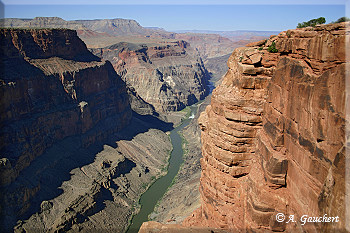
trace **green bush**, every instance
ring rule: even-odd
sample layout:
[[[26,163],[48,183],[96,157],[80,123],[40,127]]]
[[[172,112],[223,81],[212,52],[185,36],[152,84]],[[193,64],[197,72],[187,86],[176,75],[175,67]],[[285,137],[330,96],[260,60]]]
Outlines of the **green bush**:
[[[319,24],[324,24],[326,21],[324,17],[320,17],[316,19],[312,19],[306,22],[300,23],[298,23],[297,28],[302,28],[310,26],[314,27],[315,26]]]
[[[337,23],[350,21],[350,18],[346,17],[342,17],[340,18],[336,21],[333,23]]]
[[[269,51],[267,52],[275,53],[279,52],[278,51],[275,46],[276,46],[275,42],[272,42],[271,46],[269,46],[267,50]]]
[[[263,47],[259,47],[258,49],[259,51],[263,50]]]

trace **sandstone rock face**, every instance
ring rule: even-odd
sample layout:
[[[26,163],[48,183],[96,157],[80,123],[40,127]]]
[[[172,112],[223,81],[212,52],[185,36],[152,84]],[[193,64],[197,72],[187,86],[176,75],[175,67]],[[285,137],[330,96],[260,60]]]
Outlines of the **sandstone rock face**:
[[[207,81],[208,77],[207,72],[200,58],[193,52],[186,41],[177,41],[176,42],[159,45],[150,46],[127,43],[120,43],[101,49],[92,49],[93,53],[107,60],[111,61],[116,72],[121,75],[126,84],[135,90],[140,99],[149,104],[158,112],[164,112],[181,110],[186,106],[194,103],[204,98],[208,93]]]
[[[79,39],[74,31],[62,29],[60,30],[54,30],[44,29],[40,30],[30,29],[26,30],[14,29],[3,29],[2,32],[1,42],[3,58],[5,62],[10,59],[25,60],[27,61],[31,59],[45,59],[53,57],[58,57],[67,60],[82,61],[86,62],[95,61],[99,59],[88,51],[84,42]]]
[[[211,103],[200,117],[199,122],[202,132],[202,171],[200,189],[202,206],[183,222],[185,226],[206,226],[229,229],[233,232],[267,232],[271,231],[312,232],[321,231],[332,232],[345,231],[346,218],[345,213],[345,146],[345,77],[349,75],[346,70],[345,43],[350,43],[345,23],[319,26],[312,28],[289,30],[271,38],[265,43],[259,42],[248,47],[236,49],[228,60],[229,69],[221,85],[214,90]],[[313,223],[302,224],[301,217],[305,215],[317,217],[325,215],[334,217],[339,216],[339,222]],[[276,213],[284,213],[287,219],[281,223],[276,221]],[[266,48],[276,45],[277,53],[269,53]],[[290,215],[294,215],[295,222],[286,223]]]
[[[33,195],[41,189],[37,186],[30,188],[18,188],[17,193],[20,201],[4,199],[8,195],[3,192],[32,161],[41,155],[50,147],[57,142],[71,136],[77,137],[77,147],[86,148],[95,143],[106,139],[112,134],[121,130],[129,123],[131,116],[131,110],[127,95],[125,84],[115,72],[111,64],[107,61],[102,61],[88,51],[85,45],[77,36],[75,31],[64,29],[59,30],[55,29],[0,29],[2,50],[1,58],[4,72],[1,78],[0,92],[1,130],[0,134],[1,144],[1,162],[2,210],[6,212],[3,205],[19,205],[14,210],[20,215],[30,205],[29,201]]]

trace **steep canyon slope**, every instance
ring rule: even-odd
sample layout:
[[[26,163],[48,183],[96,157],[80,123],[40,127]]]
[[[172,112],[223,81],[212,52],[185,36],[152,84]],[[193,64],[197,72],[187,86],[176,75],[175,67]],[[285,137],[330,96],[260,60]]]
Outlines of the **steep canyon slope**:
[[[202,170],[200,184],[201,206],[179,226],[173,227],[152,222],[146,223],[142,226],[140,232],[150,232],[154,229],[161,229],[161,232],[192,231],[194,227],[207,227],[237,232],[347,232],[345,228],[349,223],[346,215],[348,198],[345,192],[345,186],[349,184],[349,177],[346,177],[346,124],[349,120],[345,114],[346,84],[345,79],[350,76],[346,67],[349,62],[346,57],[346,45],[349,41],[349,23],[339,23],[285,31],[267,40],[260,41],[235,50],[227,62],[229,69],[220,85],[214,90],[210,104],[198,119],[201,128],[202,152],[201,166]],[[303,215],[310,217],[338,217],[338,221],[320,222],[303,222]],[[277,222],[276,217],[278,213],[284,214],[286,220]],[[294,221],[288,222],[290,216],[294,216]]]
[[[79,38],[76,32],[68,29],[1,29],[1,63],[2,73],[0,90],[1,100],[1,133],[1,161],[0,165],[1,185],[1,222],[0,227],[2,232],[19,232],[58,231],[87,231],[122,232],[126,227],[131,217],[137,210],[137,200],[154,179],[165,173],[171,145],[168,136],[163,132],[171,129],[172,125],[161,121],[151,116],[144,118],[132,112],[125,83],[116,72],[109,61],[103,61],[87,50],[86,46]]]

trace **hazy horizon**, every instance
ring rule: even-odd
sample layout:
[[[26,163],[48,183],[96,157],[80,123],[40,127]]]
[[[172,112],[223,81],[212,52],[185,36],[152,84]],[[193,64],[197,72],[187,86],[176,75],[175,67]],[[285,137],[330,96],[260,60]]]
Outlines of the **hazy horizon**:
[[[73,5],[37,5],[28,3],[27,5],[15,4],[4,4],[4,18],[19,18],[52,17],[59,17],[65,20],[109,19],[116,18],[131,19],[136,20],[142,27],[155,27],[162,28],[167,31],[193,30],[216,31],[281,31],[296,28],[297,24],[315,18],[322,17],[326,17],[326,23],[332,22],[345,15],[346,10],[345,5],[267,5],[171,5],[91,5],[87,4]]]

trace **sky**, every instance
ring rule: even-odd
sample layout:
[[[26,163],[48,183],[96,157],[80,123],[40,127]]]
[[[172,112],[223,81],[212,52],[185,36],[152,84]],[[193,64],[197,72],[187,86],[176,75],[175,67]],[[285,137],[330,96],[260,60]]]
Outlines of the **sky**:
[[[3,0],[4,6],[4,16],[7,18],[33,18],[37,16],[55,16],[60,17],[66,20],[85,19],[106,19],[117,18],[134,19],[143,26],[148,27],[161,27],[168,31],[185,30],[203,30],[226,31],[245,30],[268,31],[280,31],[295,28],[297,24],[314,18],[325,17],[328,22],[334,21],[343,16],[348,9],[349,4],[349,0],[315,0],[303,1],[297,0],[291,1],[287,0],[281,1],[270,0],[266,1],[262,0],[258,1],[252,0],[240,1],[218,0],[214,1],[206,0],[189,0],[165,1],[155,0],[151,1],[131,0],[127,1],[128,5],[124,5],[126,1],[110,0],[91,1],[87,0],[62,0],[58,1],[54,0],[50,1],[51,5],[46,5],[49,1],[39,0]]]

